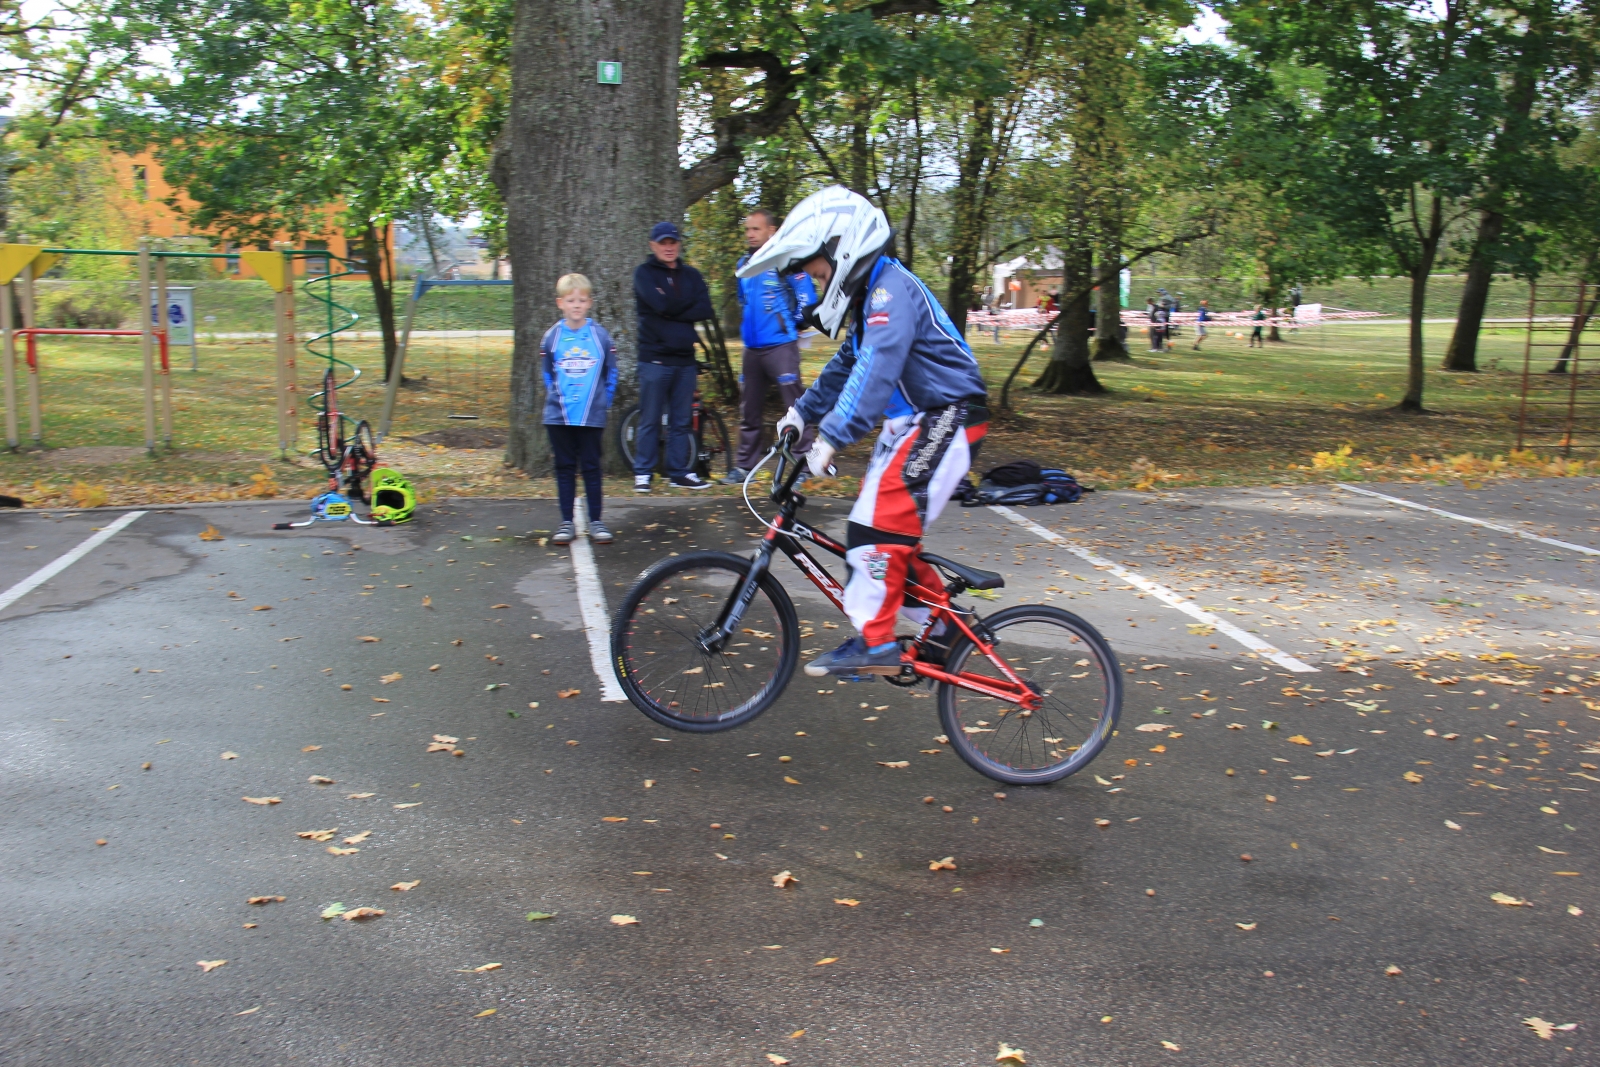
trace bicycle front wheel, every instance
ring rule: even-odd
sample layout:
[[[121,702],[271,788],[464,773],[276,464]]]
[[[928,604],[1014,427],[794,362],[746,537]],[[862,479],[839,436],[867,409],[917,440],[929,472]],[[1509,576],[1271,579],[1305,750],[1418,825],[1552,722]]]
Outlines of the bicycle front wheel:
[[[983,620],[996,639],[993,649],[1043,700],[1038,708],[1029,710],[947,683],[939,684],[939,716],[953,749],[974,769],[995,780],[1016,785],[1043,784],[1069,776],[1090,763],[1106,745],[1116,727],[1121,707],[1122,680],[1113,650],[1092,624],[1071,613],[1047,606],[1017,606],[997,613]],[[964,635],[954,643],[945,663],[947,672],[999,683],[1007,681],[998,667]]]
[[[629,591],[618,610],[612,632],[612,657],[623,687],[631,702],[649,717],[665,726],[692,732],[715,732],[739,726],[763,712],[780,696],[793,674],[799,655],[798,620],[790,597],[770,572],[763,575],[731,641],[724,647],[705,648],[700,635],[714,631],[730,610],[752,564],[750,559],[719,552],[701,552],[665,559],[645,572]]]

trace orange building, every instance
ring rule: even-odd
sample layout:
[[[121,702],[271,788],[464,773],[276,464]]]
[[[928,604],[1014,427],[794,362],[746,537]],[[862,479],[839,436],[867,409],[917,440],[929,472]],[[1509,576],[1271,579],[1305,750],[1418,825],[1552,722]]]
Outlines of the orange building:
[[[113,173],[125,196],[124,213],[140,236],[156,238],[191,238],[205,241],[216,251],[230,252],[245,246],[190,229],[185,210],[194,203],[180,190],[175,189],[164,180],[161,167],[148,150],[131,156],[115,153],[110,157]],[[319,212],[325,228],[314,236],[281,233],[254,246],[260,250],[270,250],[273,241],[291,242],[296,248],[328,251],[334,256],[349,260],[361,258],[353,244],[334,222],[339,210],[330,205]],[[257,276],[242,259],[217,260],[219,274],[228,278],[252,278]],[[311,257],[296,261],[296,275],[315,276],[329,273],[330,260]],[[394,254],[392,226],[388,237],[390,256]],[[174,199],[179,206],[176,210],[167,203]]]

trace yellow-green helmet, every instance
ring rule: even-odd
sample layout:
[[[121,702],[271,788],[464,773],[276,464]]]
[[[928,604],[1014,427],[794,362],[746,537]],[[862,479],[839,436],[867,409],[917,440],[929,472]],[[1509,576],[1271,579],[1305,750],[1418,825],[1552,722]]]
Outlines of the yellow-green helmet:
[[[408,480],[397,471],[384,467],[372,471],[371,516],[375,520],[401,525],[412,520],[416,503],[415,492]]]

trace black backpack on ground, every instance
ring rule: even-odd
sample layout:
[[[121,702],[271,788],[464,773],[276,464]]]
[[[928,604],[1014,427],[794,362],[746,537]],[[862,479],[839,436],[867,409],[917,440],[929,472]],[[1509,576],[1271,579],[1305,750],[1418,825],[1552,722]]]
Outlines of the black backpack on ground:
[[[974,489],[965,480],[953,495],[965,507],[992,505],[1029,506],[1043,504],[1070,503],[1078,500],[1086,490],[1070,474],[1058,468],[1043,468],[1031,460],[1019,460],[996,467],[985,473],[980,484]]]

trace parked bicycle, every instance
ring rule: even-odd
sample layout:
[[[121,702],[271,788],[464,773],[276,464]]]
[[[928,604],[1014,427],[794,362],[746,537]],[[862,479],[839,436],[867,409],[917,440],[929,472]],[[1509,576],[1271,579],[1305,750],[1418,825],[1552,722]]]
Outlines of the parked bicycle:
[[[843,588],[803,546],[806,541],[842,558],[847,548],[794,518],[806,499],[793,489],[804,463],[791,452],[797,436],[790,430],[760,463],[777,460],[769,497],[778,509],[764,536],[752,557],[708,551],[667,558],[649,568],[627,593],[616,615],[612,636],[612,657],[627,697],[646,715],[665,726],[692,732],[720,732],[749,722],[776,702],[791,679],[806,640],[820,640],[816,631],[802,630],[791,598],[770,568],[774,552],[782,551],[841,612]],[[985,617],[951,599],[965,591],[1001,588],[1003,576],[925,552],[920,558],[942,573],[946,584],[930,588],[908,579],[908,593],[933,610],[917,635],[902,637],[901,664],[883,680],[904,688],[927,682],[937,690],[939,715],[949,744],[975,771],[1008,784],[1043,784],[1071,775],[1091,762],[1107,743],[1119,720],[1122,680],[1114,653],[1100,633],[1084,619],[1054,606],[1021,604]],[[927,637],[940,619],[950,626],[938,642]]]
[[[704,404],[701,392],[697,386],[692,397],[690,435],[695,452],[691,469],[703,478],[714,480],[731,472],[733,457],[725,424],[716,410]],[[626,410],[618,421],[614,433],[617,447],[631,469],[635,459],[640,407],[636,404]],[[668,439],[668,412],[662,411],[659,455],[664,466]],[[709,366],[701,361],[698,365],[699,373],[704,373]]]

